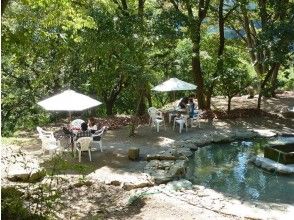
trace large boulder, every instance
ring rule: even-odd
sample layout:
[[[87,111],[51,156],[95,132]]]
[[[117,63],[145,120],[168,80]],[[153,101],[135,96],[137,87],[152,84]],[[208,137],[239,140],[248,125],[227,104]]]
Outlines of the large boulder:
[[[250,160],[250,162],[254,163],[257,166],[269,171],[278,173],[279,174],[283,174],[294,175],[294,165],[285,165],[274,161],[270,159],[258,156],[253,156]]]
[[[189,181],[185,179],[181,179],[177,181],[172,181],[168,183],[167,182],[166,188],[171,191],[173,190],[174,191],[186,190],[190,190],[193,189],[193,184]]]
[[[146,156],[146,160],[148,161],[157,160],[179,160],[177,159],[185,160],[193,154],[193,152],[187,147],[177,147],[164,151],[159,152],[154,154],[150,154]]]
[[[35,182],[40,181],[45,177],[46,173],[46,171],[42,168],[39,165],[38,161],[34,160],[30,160],[32,161],[27,161],[24,163],[21,162],[10,164],[7,169],[7,179],[11,180],[9,181],[22,182]]]
[[[94,172],[86,176],[86,179],[93,182],[102,182],[108,185],[120,186],[121,187],[127,190],[130,190],[136,188],[141,188],[149,186],[153,186],[154,184],[153,180],[149,174],[133,172],[125,170],[125,171],[107,167],[103,167],[99,169],[98,169]]]
[[[45,177],[46,173],[44,169],[40,167],[39,163],[39,159],[22,151],[20,147],[12,145],[8,146],[3,145],[1,151],[1,169],[2,167],[1,178],[7,182],[7,180],[17,182],[35,182],[40,181]]]
[[[181,178],[181,177],[185,176],[186,172],[187,162],[186,160],[158,160],[151,160],[146,166],[144,171],[149,174],[153,178],[155,183],[158,184],[166,183],[175,179]]]

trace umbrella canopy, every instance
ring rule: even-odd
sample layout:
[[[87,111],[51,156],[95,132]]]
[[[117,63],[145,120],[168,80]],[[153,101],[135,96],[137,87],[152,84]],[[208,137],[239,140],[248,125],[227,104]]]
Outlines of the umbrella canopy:
[[[39,102],[38,101],[38,105],[42,106],[45,109],[51,111],[70,111],[68,112],[77,111],[82,111],[89,108],[100,105],[102,103],[85,95],[76,92],[72,90],[66,90],[66,91]]]
[[[189,90],[194,90],[198,87],[197,86],[183,81],[176,78],[172,78],[158,85],[151,89],[154,91],[166,92],[171,91]]]

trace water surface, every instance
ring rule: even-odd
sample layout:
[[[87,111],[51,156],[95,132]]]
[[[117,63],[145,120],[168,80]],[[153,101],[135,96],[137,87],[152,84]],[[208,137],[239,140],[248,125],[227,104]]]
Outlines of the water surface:
[[[268,140],[262,139],[253,140],[252,146],[242,146],[241,142],[234,142],[230,144],[215,144],[204,147],[196,151],[189,161],[187,176],[189,180],[196,184],[204,186],[234,197],[240,197],[246,200],[250,200],[268,202],[283,203],[294,204],[294,176],[282,176],[265,171],[247,162],[251,154],[261,154],[263,151],[263,147],[267,144]]]

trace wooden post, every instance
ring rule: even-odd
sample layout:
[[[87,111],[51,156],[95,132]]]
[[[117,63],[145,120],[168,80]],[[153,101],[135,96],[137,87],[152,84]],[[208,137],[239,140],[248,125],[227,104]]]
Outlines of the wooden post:
[[[139,159],[139,148],[134,147],[130,147],[132,148],[129,148],[128,153],[128,158],[132,160],[136,160]]]

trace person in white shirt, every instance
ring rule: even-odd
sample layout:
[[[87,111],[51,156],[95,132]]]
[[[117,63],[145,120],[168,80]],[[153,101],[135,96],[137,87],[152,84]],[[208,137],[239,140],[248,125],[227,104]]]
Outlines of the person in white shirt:
[[[88,120],[88,130],[92,130],[90,131],[94,133],[98,130],[96,123],[95,122],[95,118],[94,117],[90,117]]]

